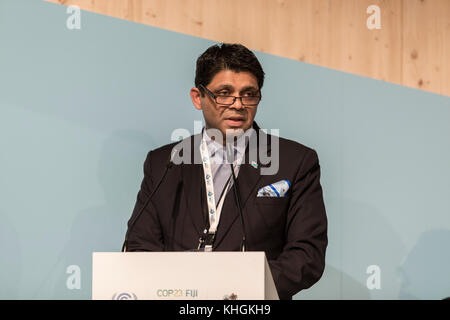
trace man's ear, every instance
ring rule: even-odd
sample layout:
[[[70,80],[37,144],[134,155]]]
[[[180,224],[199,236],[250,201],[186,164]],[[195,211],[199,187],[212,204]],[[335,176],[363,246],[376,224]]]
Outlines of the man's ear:
[[[190,93],[191,99],[195,108],[199,110],[202,110],[201,99],[201,93],[199,89],[194,87],[195,88],[191,88]]]

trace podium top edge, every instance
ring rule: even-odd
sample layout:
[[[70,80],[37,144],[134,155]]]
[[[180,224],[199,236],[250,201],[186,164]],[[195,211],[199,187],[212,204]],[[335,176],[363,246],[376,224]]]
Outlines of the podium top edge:
[[[92,252],[93,255],[114,254],[164,254],[168,255],[181,254],[219,254],[223,255],[228,254],[241,255],[245,254],[246,255],[258,255],[265,254],[265,252],[263,251],[244,251],[246,252],[238,251],[216,251],[206,252],[184,251],[138,251],[136,252]]]

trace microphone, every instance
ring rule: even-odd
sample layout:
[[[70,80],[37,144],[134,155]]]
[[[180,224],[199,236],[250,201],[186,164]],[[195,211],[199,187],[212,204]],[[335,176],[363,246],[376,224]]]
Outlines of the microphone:
[[[242,209],[240,199],[240,194],[238,184],[237,184],[233,166],[234,154],[233,146],[231,143],[227,143],[226,146],[226,150],[227,154],[228,162],[230,162],[231,171],[232,173],[233,185],[232,187],[234,191],[234,194],[238,208],[242,229],[242,234],[241,251],[244,252],[246,251],[246,238],[244,222],[242,211]]]
[[[128,240],[129,236],[137,221],[140,216],[148,205],[153,196],[158,189],[165,177],[170,168],[173,166],[173,162],[174,158],[178,153],[180,148],[177,144],[172,150],[172,151],[167,164],[166,165],[165,170],[161,178],[156,186],[150,194],[143,206],[140,210],[136,215],[135,218],[130,225],[127,231],[124,242],[122,248],[121,252],[126,252],[127,250]]]

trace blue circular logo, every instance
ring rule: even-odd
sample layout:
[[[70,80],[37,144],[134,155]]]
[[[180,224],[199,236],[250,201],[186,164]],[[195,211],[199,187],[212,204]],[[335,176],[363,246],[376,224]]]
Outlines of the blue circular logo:
[[[138,300],[137,296],[133,293],[126,293],[126,292],[124,293],[114,294],[112,298],[112,300]]]

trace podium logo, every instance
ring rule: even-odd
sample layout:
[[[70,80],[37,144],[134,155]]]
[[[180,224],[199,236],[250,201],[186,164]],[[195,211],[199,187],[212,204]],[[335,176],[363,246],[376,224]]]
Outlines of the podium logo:
[[[237,300],[238,296],[234,293],[230,294],[232,295],[225,295],[223,298],[223,300]]]
[[[118,293],[120,294],[115,293],[112,297],[112,300],[138,300],[137,296],[133,293]]]

